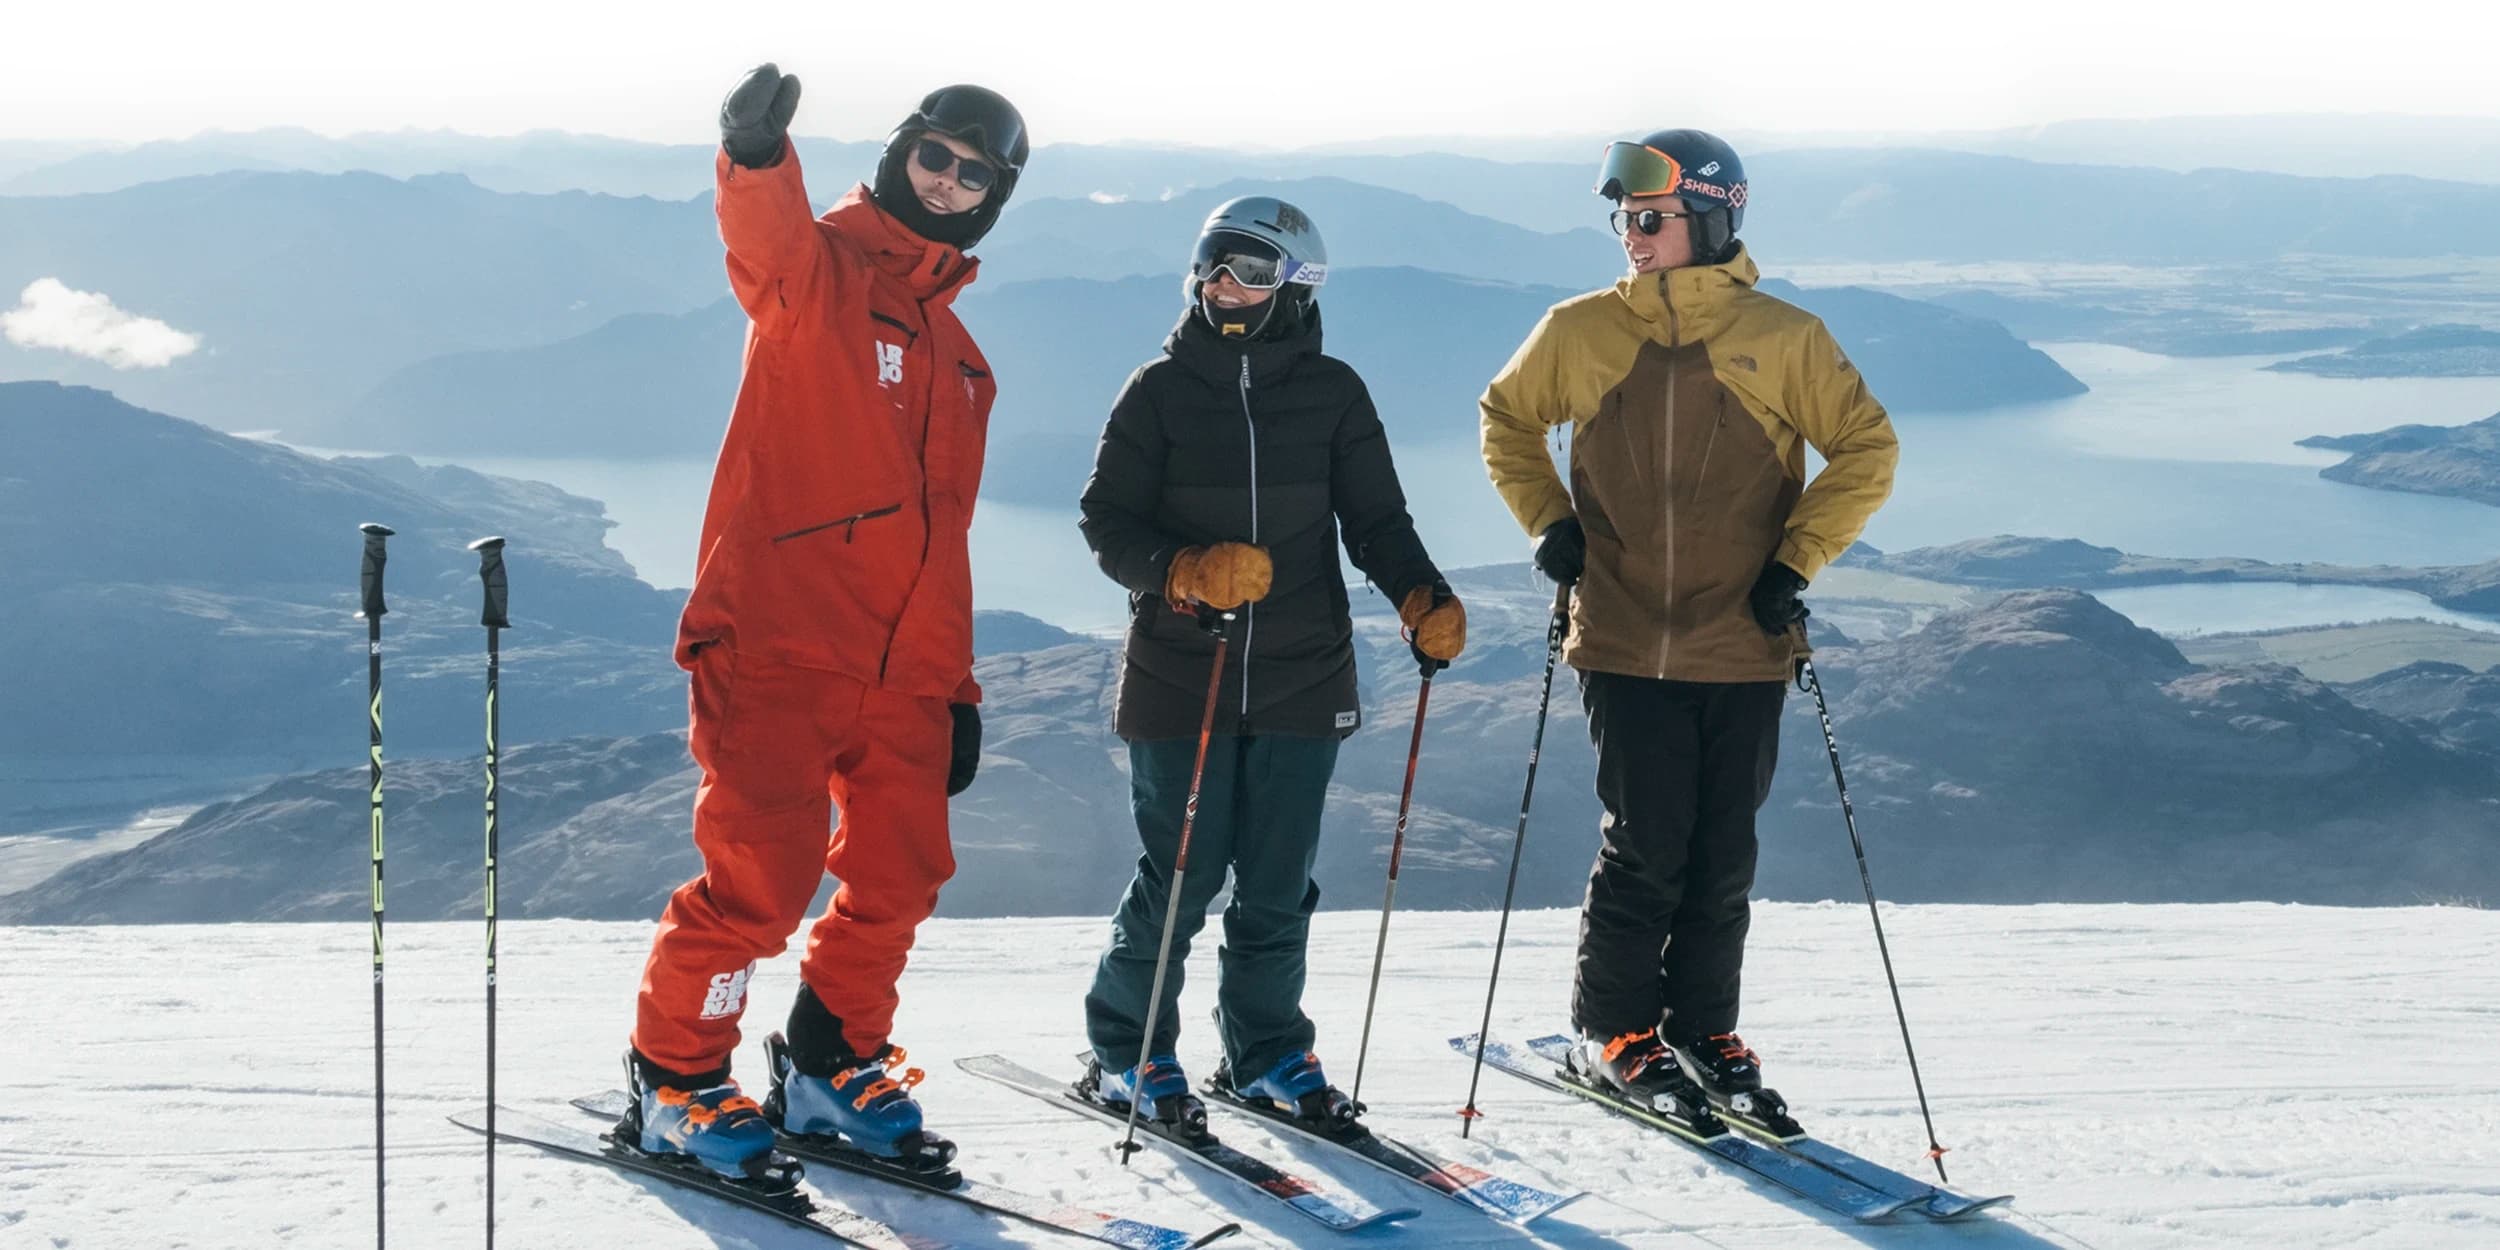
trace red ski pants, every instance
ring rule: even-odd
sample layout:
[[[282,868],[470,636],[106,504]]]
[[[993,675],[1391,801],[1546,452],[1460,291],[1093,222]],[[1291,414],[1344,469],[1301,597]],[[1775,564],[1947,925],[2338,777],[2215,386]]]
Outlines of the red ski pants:
[[[659,924],[639,995],[633,1046],[645,1059],[681,1074],[703,1073],[726,1065],[737,1044],[752,964],[783,952],[828,871],[840,882],[829,909],[813,926],[800,968],[803,981],[841,1022],[854,1053],[870,1054],[887,1040],[898,998],[896,987],[917,927],[934,909],[941,885],[954,873],[946,794],[953,721],[946,699],[891,695],[839,674],[772,663],[712,643],[698,652],[692,677],[690,747],[703,774],[692,823],[705,871],[673,893]]]

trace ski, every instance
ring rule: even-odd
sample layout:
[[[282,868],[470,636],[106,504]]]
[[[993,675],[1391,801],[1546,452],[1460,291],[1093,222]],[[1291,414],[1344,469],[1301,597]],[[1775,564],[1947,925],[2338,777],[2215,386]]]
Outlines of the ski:
[[[1244,1099],[1215,1079],[1200,1087],[1207,1100],[1288,1131],[1304,1139],[1340,1149],[1354,1157],[1448,1197],[1494,1219],[1521,1226],[1585,1197],[1585,1191],[1556,1193],[1504,1178],[1456,1160],[1446,1159],[1356,1123],[1347,1133],[1328,1133],[1275,1109],[1271,1104]]]
[[[796,1189],[778,1192],[728,1180],[699,1167],[654,1156],[577,1125],[565,1125],[505,1106],[497,1107],[494,1138],[660,1180],[752,1210],[862,1250],[944,1250],[945,1243],[918,1236],[907,1238],[885,1225],[856,1213],[820,1205]],[[483,1107],[448,1117],[456,1126],[485,1135]]]
[[[1753,1174],[1793,1194],[1833,1212],[1861,1222],[1880,1221],[1913,1204],[1913,1200],[1883,1192],[1798,1158],[1724,1131],[1714,1136],[1697,1136],[1682,1123],[1657,1114],[1609,1091],[1578,1079],[1553,1060],[1513,1043],[1490,1041],[1484,1048],[1484,1063],[1539,1087],[1580,1097]],[[1450,1039],[1451,1048],[1464,1055],[1473,1055],[1478,1039],[1473,1034]]]
[[[916,1177],[897,1168],[880,1165],[874,1158],[819,1139],[781,1134],[776,1143],[783,1152],[800,1159],[891,1182],[915,1192],[944,1197],[1045,1228],[1131,1250],[1195,1250],[1240,1231],[1240,1224],[1230,1222],[1199,1236],[1141,1221],[1077,1208],[1011,1189],[963,1177],[949,1169],[953,1184]],[[612,1121],[622,1116],[631,1098],[626,1092],[613,1090],[572,1100],[572,1107]]]
[[[1382,1209],[1353,1194],[1324,1192],[1317,1182],[1283,1172],[1270,1163],[1225,1145],[1211,1136],[1195,1140],[1172,1134],[1153,1120],[1140,1119],[1138,1131],[1168,1145],[1186,1157],[1235,1178],[1318,1223],[1341,1232],[1421,1215],[1420,1209]],[[959,1070],[993,1081],[1060,1108],[1117,1126],[1125,1123],[1125,1116],[1077,1093],[1073,1086],[993,1054],[957,1059]]]
[[[1956,1220],[2011,1201],[2012,1194],[1974,1198],[1935,1186],[1819,1140],[1800,1130],[1785,1137],[1753,1122],[1723,1113],[1722,1118],[1733,1128],[1791,1156],[1799,1157],[1866,1187],[1908,1201],[1907,1209],[1944,1221]],[[1528,1048],[1541,1058],[1561,1064],[1571,1040],[1558,1034],[1529,1041]]]

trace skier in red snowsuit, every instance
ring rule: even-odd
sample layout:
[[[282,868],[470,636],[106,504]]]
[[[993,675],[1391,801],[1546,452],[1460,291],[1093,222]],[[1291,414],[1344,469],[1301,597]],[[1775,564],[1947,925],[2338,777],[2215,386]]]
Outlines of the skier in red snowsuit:
[[[691,752],[703,771],[692,820],[705,871],[673,894],[661,919],[640,991],[631,1054],[640,1145],[733,1176],[754,1175],[771,1152],[769,1117],[793,1132],[839,1132],[859,1148],[913,1165],[944,1163],[953,1147],[925,1130],[889,1034],[908,948],[953,870],[947,799],[970,782],[979,757],[979,687],[972,681],[969,534],[994,386],[986,362],[949,305],[978,269],[965,253],[995,222],[1030,151],[1020,115],[995,92],[959,85],[930,94],[893,134],[875,177],[816,217],[786,135],[800,84],[770,64],[753,69],[723,103],[716,204],[732,287],[751,320],[741,383],[704,515],[695,584],[680,626],[675,658],[691,672]],[[753,963],[782,952],[828,871],[842,883],[809,935],[785,1045],[770,1045],[773,1092],[760,1109],[728,1076]]]

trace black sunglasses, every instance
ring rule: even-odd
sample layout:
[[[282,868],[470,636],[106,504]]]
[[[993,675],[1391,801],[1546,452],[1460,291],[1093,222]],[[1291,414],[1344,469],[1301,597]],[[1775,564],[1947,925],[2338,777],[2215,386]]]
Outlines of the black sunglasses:
[[[987,190],[996,181],[997,171],[990,165],[974,158],[961,158],[949,147],[932,137],[923,137],[916,146],[915,158],[920,167],[931,173],[943,173],[953,166],[955,182],[966,191],[979,192]]]
[[[1664,222],[1670,219],[1680,219],[1694,216],[1689,212],[1652,210],[1631,211],[1618,209],[1610,213],[1608,220],[1613,232],[1619,236],[1626,233],[1627,227],[1637,228],[1642,235],[1654,236],[1663,228]]]

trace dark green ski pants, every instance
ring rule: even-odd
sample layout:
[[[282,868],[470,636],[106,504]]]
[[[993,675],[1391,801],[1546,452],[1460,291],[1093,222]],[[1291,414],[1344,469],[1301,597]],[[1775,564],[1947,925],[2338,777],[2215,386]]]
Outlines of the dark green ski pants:
[[[1244,1079],[1312,1046],[1315,1027],[1302,1009],[1309,923],[1320,895],[1312,878],[1324,801],[1339,747],[1338,739],[1277,735],[1214,738],[1210,743],[1153,1053],[1173,1053],[1181,1027],[1178,1007],[1191,940],[1205,924],[1207,908],[1231,875],[1234,894],[1222,918],[1217,1024],[1225,1056]],[[1124,1071],[1137,1063],[1197,744],[1193,739],[1131,742],[1132,809],[1144,847],[1085,1002],[1089,1043],[1107,1070]]]

